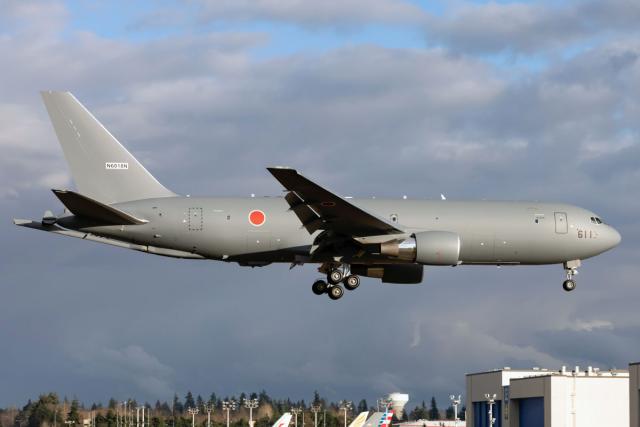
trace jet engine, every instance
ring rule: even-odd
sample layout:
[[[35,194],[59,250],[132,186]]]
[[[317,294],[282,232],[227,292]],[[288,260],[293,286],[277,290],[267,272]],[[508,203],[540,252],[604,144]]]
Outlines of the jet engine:
[[[413,234],[409,239],[387,241],[380,245],[380,253],[390,257],[426,265],[457,265],[459,260],[461,242],[458,234],[453,232],[445,231],[426,231]]]
[[[381,279],[383,283],[408,284],[417,284],[422,282],[423,278],[423,266],[419,264],[397,264],[375,265],[359,265],[355,264],[351,266],[351,273],[363,276]]]

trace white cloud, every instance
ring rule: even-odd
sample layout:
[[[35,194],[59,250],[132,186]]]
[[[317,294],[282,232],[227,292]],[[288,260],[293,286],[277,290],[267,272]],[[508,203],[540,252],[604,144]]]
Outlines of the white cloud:
[[[557,5],[552,2],[533,3],[521,2],[511,2],[507,3],[493,2],[477,3],[463,2],[446,11],[444,16],[429,16],[427,30],[429,36],[441,41],[455,50],[476,53],[510,52],[516,54],[531,54],[566,47],[574,43],[578,44],[612,34],[637,32],[637,20],[640,16],[640,7],[635,0],[617,0],[604,3],[592,0],[563,2]]]

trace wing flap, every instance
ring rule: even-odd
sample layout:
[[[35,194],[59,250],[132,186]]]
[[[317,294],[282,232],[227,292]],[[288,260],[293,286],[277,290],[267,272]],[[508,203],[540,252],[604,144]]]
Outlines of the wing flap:
[[[392,224],[370,213],[308,179],[300,174],[295,169],[279,167],[270,167],[269,171],[289,192],[285,198],[304,226],[311,233],[319,229],[335,231],[340,234],[357,237],[373,235],[404,233]]]
[[[81,194],[72,191],[64,190],[58,190],[54,189],[53,192],[66,207],[71,212],[75,215],[91,219],[109,225],[139,225],[149,222],[145,220],[137,218],[127,213],[108,205],[102,203]]]

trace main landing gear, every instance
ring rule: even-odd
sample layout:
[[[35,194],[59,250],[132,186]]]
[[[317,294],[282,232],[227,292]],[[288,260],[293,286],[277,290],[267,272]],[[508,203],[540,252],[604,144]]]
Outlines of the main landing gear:
[[[351,291],[359,287],[360,283],[360,278],[356,275],[350,274],[350,272],[346,266],[342,266],[342,268],[333,267],[327,271],[327,280],[318,279],[313,283],[312,288],[313,293],[317,295],[328,294],[329,298],[333,300],[339,300],[344,294],[344,288]]]
[[[564,267],[566,274],[566,279],[562,285],[564,290],[568,292],[573,291],[576,287],[576,281],[572,278],[578,274],[578,268],[581,264],[580,260],[569,261],[564,263]]]

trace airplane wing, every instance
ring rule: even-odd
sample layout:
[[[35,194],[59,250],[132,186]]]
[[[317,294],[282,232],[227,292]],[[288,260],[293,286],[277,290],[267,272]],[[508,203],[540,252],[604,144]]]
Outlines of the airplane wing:
[[[320,230],[334,231],[338,234],[356,237],[404,233],[391,223],[370,213],[315,183],[298,173],[295,169],[280,167],[270,167],[269,172],[289,191],[285,199],[301,221],[303,226],[311,233]]]

